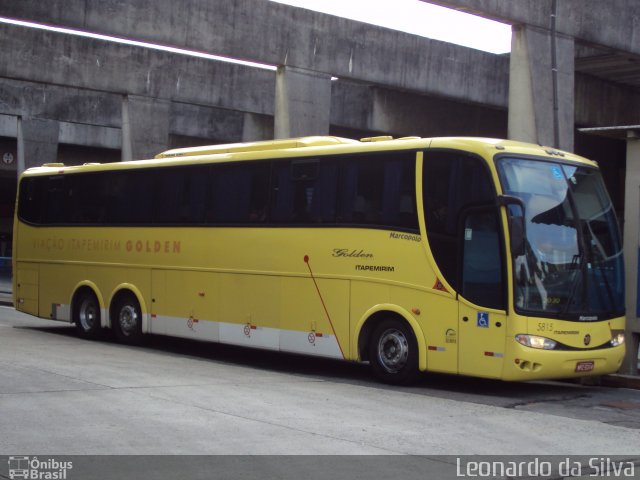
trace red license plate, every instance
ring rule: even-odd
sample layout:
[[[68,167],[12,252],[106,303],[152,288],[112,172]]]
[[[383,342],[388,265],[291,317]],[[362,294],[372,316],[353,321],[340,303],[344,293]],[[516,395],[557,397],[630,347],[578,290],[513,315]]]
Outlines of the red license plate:
[[[578,362],[576,365],[575,371],[578,372],[588,372],[593,370],[595,365],[593,361],[581,361],[583,362]]]

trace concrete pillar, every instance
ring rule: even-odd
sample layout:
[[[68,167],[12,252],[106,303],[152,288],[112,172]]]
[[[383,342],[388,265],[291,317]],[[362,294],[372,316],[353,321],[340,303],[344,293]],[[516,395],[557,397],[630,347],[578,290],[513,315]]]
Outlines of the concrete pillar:
[[[53,163],[57,161],[57,157],[59,136],[59,123],[56,121],[44,119],[25,117],[18,117],[17,130],[17,163],[18,175],[20,175],[25,169],[41,165],[45,163]]]
[[[311,135],[324,135],[329,134],[331,94],[331,77],[327,75],[285,66],[278,66],[276,78],[275,113],[274,138],[287,138]]]
[[[243,118],[242,133],[242,142],[251,142],[265,140],[269,140],[274,138],[274,126],[271,117],[250,113],[245,113]]]
[[[526,141],[571,151],[574,147],[574,65],[575,47],[573,38],[555,36],[557,75],[553,74],[552,36],[550,32],[520,25],[513,28],[510,62],[508,135],[510,139]]]
[[[626,330],[627,354],[621,373],[637,373],[638,345],[640,334],[640,309],[638,303],[638,276],[640,272],[639,254],[640,246],[640,133],[629,131],[627,139],[627,149],[625,187],[624,234],[625,277],[627,321]]]
[[[128,95],[123,98],[122,111],[122,160],[145,159],[152,158],[157,154],[169,148],[170,102],[163,100],[140,96]]]

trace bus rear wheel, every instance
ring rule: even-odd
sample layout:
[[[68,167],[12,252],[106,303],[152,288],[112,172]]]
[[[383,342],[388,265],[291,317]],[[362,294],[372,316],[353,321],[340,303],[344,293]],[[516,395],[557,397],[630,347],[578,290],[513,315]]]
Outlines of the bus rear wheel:
[[[377,378],[385,383],[397,385],[405,385],[414,382],[418,376],[418,348],[414,333],[410,326],[404,322],[394,319],[384,319],[373,331],[369,345],[369,361],[374,374]]]
[[[100,307],[99,303],[94,293],[86,290],[78,294],[73,306],[73,320],[75,324],[77,333],[81,337],[89,339],[98,339],[102,333]]]
[[[129,344],[137,344],[141,342],[142,338],[142,315],[139,303],[133,294],[127,293],[119,296],[114,303],[112,310],[112,329],[117,340],[122,343]]]

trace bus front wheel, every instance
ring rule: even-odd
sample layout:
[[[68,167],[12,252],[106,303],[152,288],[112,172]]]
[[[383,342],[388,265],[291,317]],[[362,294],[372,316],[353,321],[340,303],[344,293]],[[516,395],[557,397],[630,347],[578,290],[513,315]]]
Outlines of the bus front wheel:
[[[418,367],[418,351],[416,339],[412,329],[407,323],[394,319],[384,319],[372,332],[369,347],[369,359],[374,375],[383,382],[396,385],[405,385],[414,382],[417,378],[419,372]]]
[[[139,303],[133,294],[127,293],[119,296],[114,303],[112,311],[112,326],[115,337],[119,342],[129,344],[135,344],[140,343],[142,336],[142,315]]]
[[[93,292],[86,290],[78,294],[73,306],[73,320],[75,324],[78,335],[84,338],[91,339],[98,339],[102,334],[100,307],[98,300]]]

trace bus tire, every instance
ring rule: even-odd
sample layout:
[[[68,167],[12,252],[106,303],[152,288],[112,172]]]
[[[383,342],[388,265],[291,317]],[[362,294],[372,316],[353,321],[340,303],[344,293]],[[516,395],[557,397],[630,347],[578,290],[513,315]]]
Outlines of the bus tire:
[[[117,296],[112,307],[112,315],[111,319],[112,329],[116,338],[119,342],[132,345],[141,343],[142,337],[142,313],[139,303],[134,295],[130,293],[125,293]]]
[[[77,295],[74,301],[73,308],[73,319],[78,335],[83,338],[90,339],[98,339],[102,334],[100,305],[96,296],[91,290],[82,290]]]
[[[418,351],[417,342],[413,330],[406,322],[396,319],[388,318],[380,322],[375,328],[370,338],[369,349],[369,361],[374,375],[382,382],[395,385],[408,385],[417,379],[419,371],[418,366]]]

